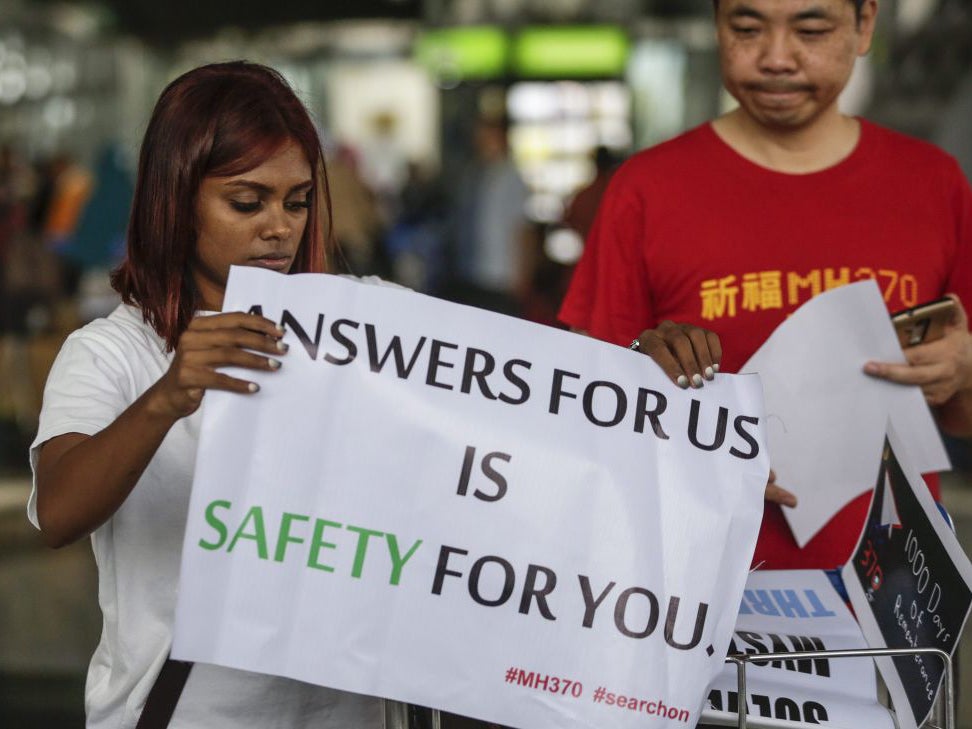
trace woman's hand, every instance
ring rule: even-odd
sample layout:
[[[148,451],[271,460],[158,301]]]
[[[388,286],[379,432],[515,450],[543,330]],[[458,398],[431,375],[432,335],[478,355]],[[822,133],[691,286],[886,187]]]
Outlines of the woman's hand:
[[[649,356],[682,388],[686,388],[691,384],[694,388],[702,387],[704,380],[712,380],[719,369],[722,353],[719,337],[713,332],[696,326],[664,321],[657,328],[646,330],[637,338],[637,350]],[[794,508],[798,504],[795,495],[777,484],[775,472],[771,470],[764,495],[766,501]]]
[[[679,387],[688,388],[690,384],[697,388],[702,387],[704,380],[712,380],[719,369],[722,353],[719,337],[714,332],[688,324],[680,324],[670,321],[664,321],[656,328],[643,331],[632,344],[632,348],[651,357]]]
[[[174,357],[167,372],[149,391],[150,399],[147,405],[154,413],[176,419],[190,415],[198,409],[206,389],[217,389],[247,394],[255,392],[260,388],[254,383],[218,372],[216,368],[232,366],[264,371],[275,371],[282,365],[278,357],[286,353],[287,345],[281,341],[284,331],[278,325],[262,316],[236,312],[194,318],[179,340]]]

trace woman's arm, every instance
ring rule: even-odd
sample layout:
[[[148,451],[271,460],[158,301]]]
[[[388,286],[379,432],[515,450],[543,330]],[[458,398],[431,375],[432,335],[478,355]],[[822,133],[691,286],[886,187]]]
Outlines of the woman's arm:
[[[207,389],[218,389],[247,394],[257,391],[255,384],[217,372],[218,367],[234,366],[267,371],[279,370],[280,362],[275,358],[286,352],[286,346],[280,340],[284,333],[271,320],[239,312],[195,318],[180,339],[168,371],[109,425],[94,436],[69,433],[52,438],[41,445],[36,471],[37,514],[44,542],[53,547],[64,546],[89,534],[113,515],[128,496],[174,423],[197,410]],[[275,357],[261,356],[253,352],[261,352]]]

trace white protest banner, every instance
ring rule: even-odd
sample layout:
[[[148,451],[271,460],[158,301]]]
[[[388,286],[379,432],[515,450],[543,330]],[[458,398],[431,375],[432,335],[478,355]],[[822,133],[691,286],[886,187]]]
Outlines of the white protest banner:
[[[173,657],[251,670],[429,706],[522,728],[695,726],[708,683],[722,668],[757,534],[768,467],[761,438],[762,406],[758,377],[720,376],[699,390],[679,390],[644,356],[588,338],[390,288],[324,275],[281,275],[250,268],[232,269],[224,309],[260,312],[287,327],[290,350],[280,371],[257,376],[261,389],[255,396],[207,393],[182,563]]]
[[[880,456],[888,416],[903,424],[902,435],[911,446],[918,467],[923,473],[950,469],[950,464],[933,419],[919,387],[902,386],[865,375],[861,369],[868,360],[901,363],[906,362],[876,282],[869,280],[835,288],[809,300],[779,326],[740,371],[759,373],[764,386],[769,452],[778,482],[798,497],[798,506],[782,510],[801,548],[842,508],[871,487],[874,464]]]
[[[783,726],[789,728],[826,726],[844,729],[895,729],[889,710],[878,702],[876,674],[872,659],[868,657],[787,661],[754,661],[747,664],[748,726],[755,728]],[[809,651],[859,649],[867,647],[860,628],[825,572],[814,570],[775,571],[757,571],[749,575],[729,650],[730,654],[758,654]],[[728,664],[710,687],[707,707],[702,714],[703,723],[736,726],[740,707],[736,665]]]
[[[887,425],[887,436],[868,517],[851,560],[842,569],[843,580],[867,642],[874,648],[938,648],[953,656],[972,605],[972,565],[931,496],[919,472],[910,461],[910,452],[899,436],[895,420]],[[901,729],[917,729],[929,716],[945,672],[941,659],[932,655],[875,658],[889,692]]]

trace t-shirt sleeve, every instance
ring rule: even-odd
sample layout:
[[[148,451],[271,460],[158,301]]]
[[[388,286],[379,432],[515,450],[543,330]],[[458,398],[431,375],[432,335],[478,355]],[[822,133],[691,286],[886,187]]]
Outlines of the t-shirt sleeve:
[[[955,254],[946,284],[945,293],[953,293],[958,295],[968,315],[972,320],[972,189],[967,179],[954,160],[950,170],[954,179],[950,187],[952,191],[952,205],[956,229],[955,237],[956,245]]]
[[[645,329],[655,324],[644,260],[645,210],[635,184],[623,166],[614,176],[604,196],[559,313],[559,319],[566,324],[605,341],[626,345]]]
[[[45,387],[37,435],[30,448],[30,461],[33,474],[33,486],[28,503],[28,519],[39,528],[36,510],[36,470],[40,447],[52,438],[69,433],[96,434],[112,423],[131,402],[131,380],[124,360],[109,343],[76,333],[67,339],[52,366]]]

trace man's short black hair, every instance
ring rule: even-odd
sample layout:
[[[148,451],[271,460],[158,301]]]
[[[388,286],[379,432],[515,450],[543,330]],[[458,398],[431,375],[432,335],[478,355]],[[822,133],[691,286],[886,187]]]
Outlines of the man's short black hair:
[[[851,0],[855,7],[855,12],[858,20],[860,20],[861,11],[865,0]],[[713,0],[714,9],[718,10],[719,0]]]

